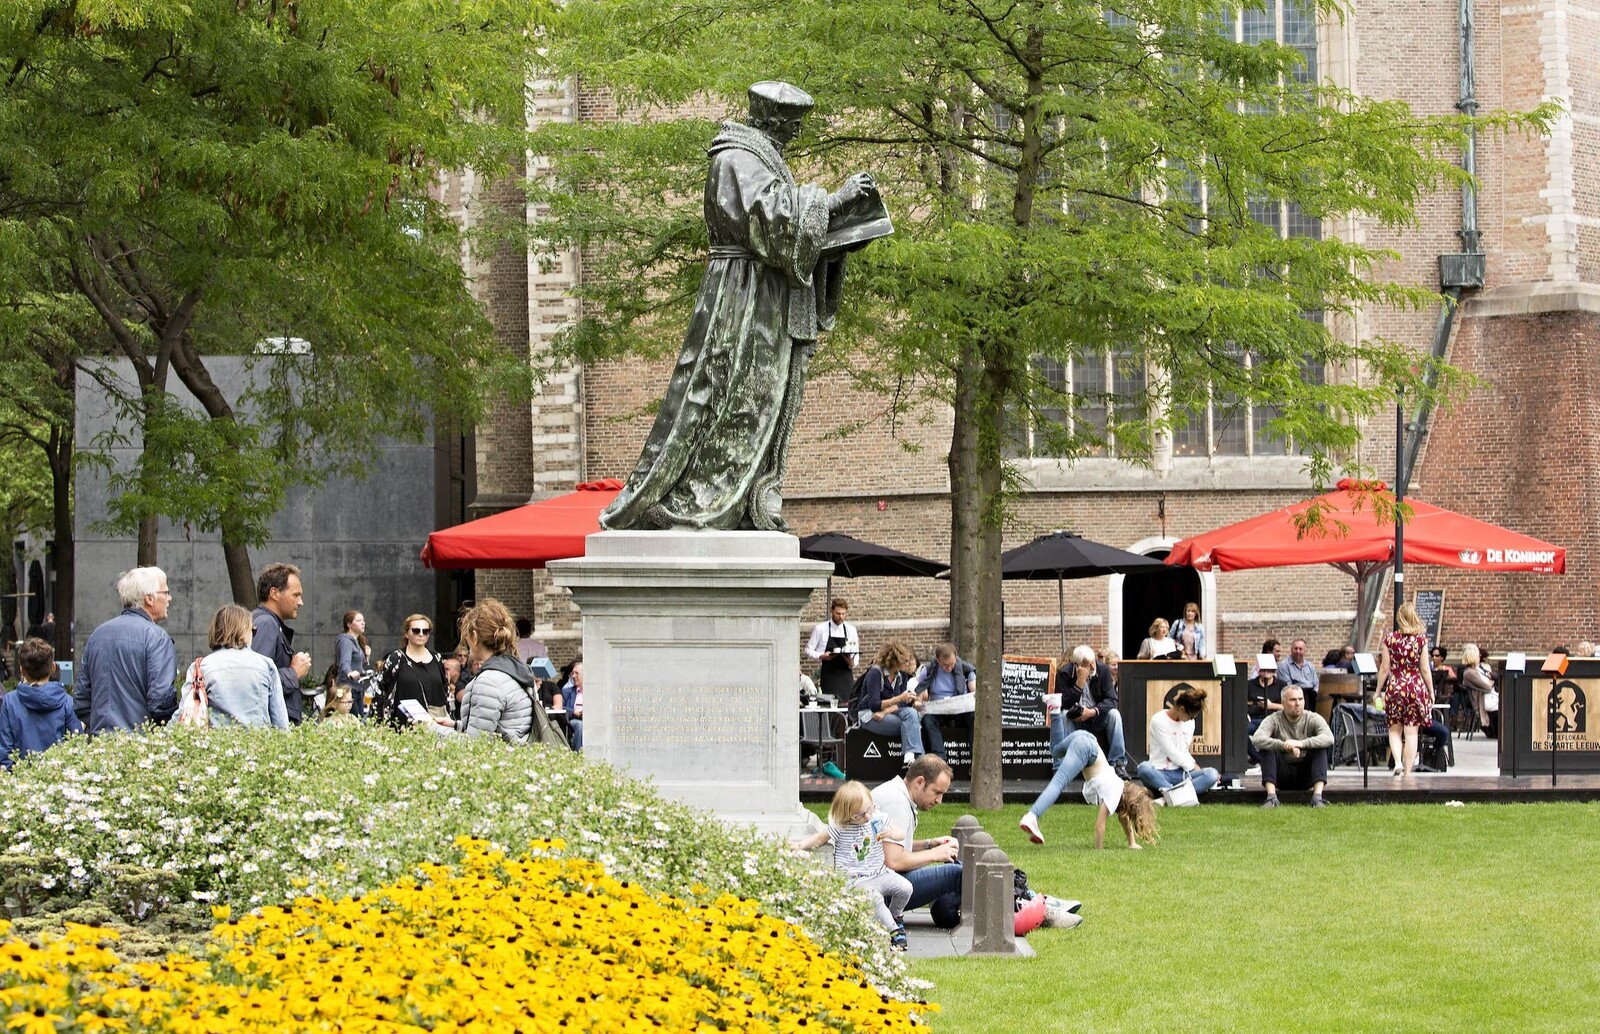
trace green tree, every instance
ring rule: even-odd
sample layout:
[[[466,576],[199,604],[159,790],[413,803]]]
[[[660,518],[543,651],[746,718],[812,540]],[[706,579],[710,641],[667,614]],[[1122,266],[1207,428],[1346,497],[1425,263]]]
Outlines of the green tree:
[[[1406,225],[1424,194],[1463,179],[1451,160],[1467,121],[1419,117],[1402,103],[1370,101],[1307,75],[1296,49],[1271,42],[1242,45],[1227,31],[1240,7],[1210,0],[1128,0],[1104,5],[1054,0],[892,0],[839,4],[821,0],[573,0],[552,25],[550,58],[557,71],[611,91],[625,112],[620,123],[550,127],[537,145],[561,169],[542,234],[589,250],[586,319],[569,338],[570,353],[584,360],[635,348],[670,348],[703,255],[696,198],[709,122],[662,115],[699,97],[723,97],[736,115],[748,82],[779,77],[810,88],[819,102],[806,136],[791,147],[792,162],[825,180],[859,167],[874,171],[897,219],[898,235],[863,252],[850,272],[857,375],[865,387],[895,385],[895,398],[945,401],[952,406],[952,631],[980,669],[972,801],[981,808],[999,806],[1000,535],[1019,476],[1005,461],[1017,420],[1031,422],[1046,455],[1078,458],[1115,436],[1120,456],[1147,460],[1151,443],[1221,396],[1276,407],[1270,430],[1302,446],[1313,480],[1324,483],[1368,416],[1397,396],[1437,398],[1460,380],[1399,341],[1343,339],[1328,326],[1363,307],[1436,305],[1436,294],[1386,280],[1379,267],[1390,255],[1332,235],[1290,239],[1252,216],[1252,204],[1291,203],[1310,217]],[[1149,374],[1110,425],[1039,418],[1105,404],[1105,394],[1065,395],[1042,371],[1112,349]],[[1306,363],[1367,369],[1369,376],[1328,382],[1301,376]],[[1479,126],[1514,122],[1498,114]]]
[[[72,628],[75,615],[75,543],[72,502],[73,475],[76,459],[73,395],[76,383],[76,340],[58,330],[75,322],[70,299],[37,296],[18,305],[0,321],[0,350],[8,375],[0,385],[0,448],[5,451],[3,492],[8,517],[0,541],[8,543],[24,530],[49,530],[54,546],[55,601],[55,649],[60,659],[73,657]],[[76,315],[80,326],[88,315],[80,311]],[[10,338],[10,331],[21,329],[18,339]],[[4,565],[9,579],[10,561]]]
[[[472,168],[491,178],[520,168],[525,122],[523,84],[534,44],[531,5],[510,0],[357,0],[312,4],[283,0],[20,0],[0,12],[0,246],[10,271],[0,281],[14,312],[42,293],[69,293],[92,311],[98,324],[79,352],[126,359],[135,381],[119,400],[128,418],[122,435],[141,447],[137,468],[114,476],[113,525],[138,532],[140,564],[156,563],[156,519],[161,516],[220,533],[234,597],[254,603],[249,547],[260,543],[287,487],[363,470],[378,435],[420,439],[431,408],[475,418],[487,390],[527,391],[527,362],[499,348],[460,268],[463,238],[435,196],[439,169]],[[245,356],[258,367],[252,387],[231,396],[211,375],[209,356]],[[170,392],[174,377],[199,404],[187,407]]]

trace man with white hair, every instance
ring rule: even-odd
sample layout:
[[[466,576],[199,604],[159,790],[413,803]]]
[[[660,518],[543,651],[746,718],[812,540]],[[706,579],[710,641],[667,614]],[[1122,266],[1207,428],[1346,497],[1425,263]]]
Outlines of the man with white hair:
[[[110,730],[132,730],[148,722],[165,723],[177,709],[175,688],[176,652],[172,639],[157,624],[166,619],[172,596],[165,573],[158,567],[134,568],[119,577],[116,587],[123,608],[120,614],[96,628],[85,644],[74,692],[74,709],[90,736]]]
[[[1129,770],[1116,684],[1108,665],[1099,661],[1093,646],[1079,645],[1059,667],[1056,679],[1056,690],[1061,694],[1060,711],[1052,714],[1049,737],[1052,750],[1076,729],[1088,730],[1100,741],[1107,758],[1117,775],[1125,781],[1132,781],[1134,777]]]

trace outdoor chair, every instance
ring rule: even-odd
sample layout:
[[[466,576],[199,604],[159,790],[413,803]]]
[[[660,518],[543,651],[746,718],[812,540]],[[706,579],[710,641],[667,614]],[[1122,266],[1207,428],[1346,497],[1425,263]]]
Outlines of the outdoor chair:
[[[1372,767],[1382,766],[1388,749],[1387,719],[1384,713],[1366,705],[1351,703],[1340,703],[1334,710],[1330,728],[1334,736],[1334,745],[1330,755],[1330,766],[1361,765],[1361,715],[1365,714],[1365,729],[1367,764]]]
[[[1465,688],[1458,685],[1449,702],[1454,720],[1452,725],[1458,725],[1465,738],[1470,741],[1474,732],[1482,731],[1478,718],[1478,713],[1470,692]]]
[[[843,770],[844,737],[846,730],[844,713],[837,711],[801,709],[800,713],[801,723],[801,745],[810,749],[817,755],[817,766],[830,761]]]

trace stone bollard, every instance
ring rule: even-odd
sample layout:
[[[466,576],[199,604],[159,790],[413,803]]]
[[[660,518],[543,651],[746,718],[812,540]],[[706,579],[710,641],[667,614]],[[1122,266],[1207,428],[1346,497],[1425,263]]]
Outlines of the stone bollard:
[[[975,900],[971,954],[1016,954],[1014,899],[1014,868],[1005,853],[997,848],[990,848],[981,855],[975,866],[974,882]]]
[[[985,851],[995,848],[996,844],[992,837],[980,828],[975,832],[971,833],[961,845],[958,858],[962,866],[961,883],[961,927],[972,929],[975,903],[974,886],[974,877],[977,863]]]
[[[952,827],[951,834],[957,842],[958,848],[966,843],[967,839],[974,833],[982,830],[981,823],[975,816],[968,814],[958,818]]]

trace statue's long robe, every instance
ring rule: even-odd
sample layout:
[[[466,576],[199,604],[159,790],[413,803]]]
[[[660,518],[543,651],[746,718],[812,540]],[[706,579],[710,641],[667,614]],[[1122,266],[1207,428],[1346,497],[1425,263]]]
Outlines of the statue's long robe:
[[[837,306],[845,256],[820,260],[828,227],[828,194],[822,187],[796,184],[779,151],[760,132],[738,123],[725,123],[712,145],[703,205],[711,250],[684,343],[654,426],[624,490],[600,518],[609,529],[697,528],[787,530],[779,511],[788,437],[803,391],[805,368],[819,330],[830,328]]]

